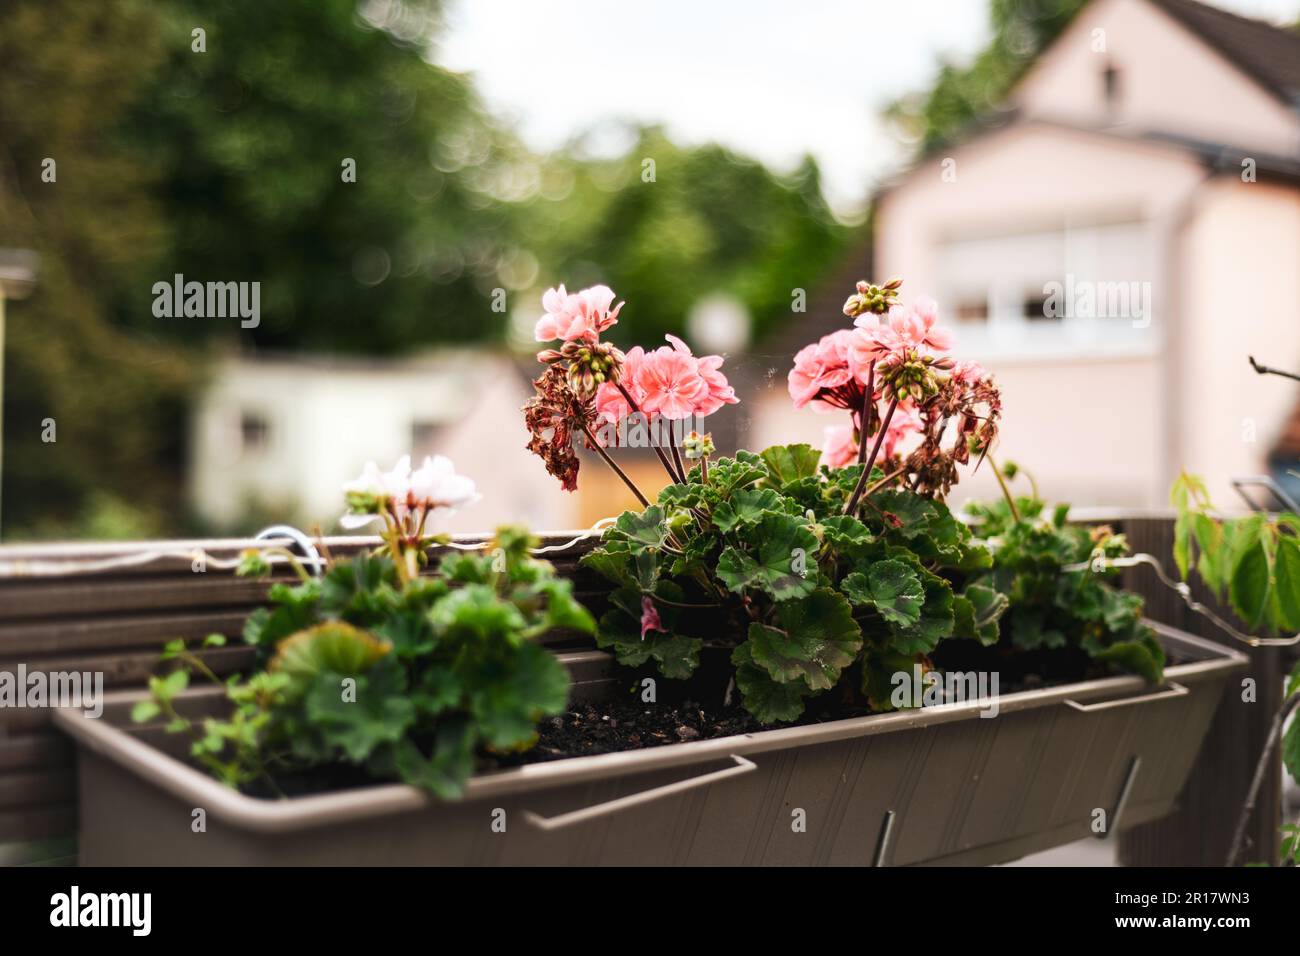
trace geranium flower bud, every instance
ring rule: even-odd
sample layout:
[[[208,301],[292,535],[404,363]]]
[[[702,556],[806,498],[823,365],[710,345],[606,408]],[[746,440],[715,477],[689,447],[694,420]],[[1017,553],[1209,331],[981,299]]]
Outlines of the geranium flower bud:
[[[685,455],[688,459],[698,459],[712,455],[715,450],[710,434],[701,435],[693,430],[683,441],[683,447]]]

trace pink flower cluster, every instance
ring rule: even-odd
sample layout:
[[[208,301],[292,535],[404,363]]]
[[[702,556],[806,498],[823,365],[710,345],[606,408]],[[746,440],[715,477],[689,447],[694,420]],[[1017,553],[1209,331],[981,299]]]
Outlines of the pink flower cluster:
[[[596,342],[601,332],[616,324],[618,314],[624,303],[620,302],[611,309],[614,297],[613,291],[607,286],[599,285],[574,293],[568,293],[562,283],[558,288],[549,289],[544,293],[542,302],[545,313],[535,324],[535,339],[541,342],[556,340]]]
[[[713,413],[726,404],[735,404],[739,401],[721,370],[723,359],[719,356],[696,357],[682,339],[666,334],[669,344],[648,353],[639,346],[630,349],[624,356],[620,384],[631,395],[640,411],[670,419],[681,419],[696,415],[705,416]],[[608,421],[617,424],[633,411],[618,385],[603,383],[598,390],[595,399],[596,410]]]
[[[862,414],[868,386],[876,393],[869,398],[873,403],[884,395],[882,388],[891,371],[909,363],[932,363],[935,369],[953,368],[952,375],[962,381],[983,378],[983,370],[971,362],[953,367],[944,354],[952,346],[952,334],[938,326],[937,305],[931,299],[922,299],[910,306],[890,305],[883,317],[869,311],[857,316],[853,329],[839,329],[798,351],[788,377],[788,388],[796,409],[810,404],[816,411],[845,410],[852,412],[853,424],[826,428],[822,460],[832,468],[850,464],[858,457]],[[905,438],[923,430],[922,418],[909,401],[901,401],[888,427],[880,448],[887,459],[893,456]],[[859,291],[867,284],[859,283]]]
[[[788,374],[788,387],[796,408],[802,408],[811,402],[817,410],[848,407],[836,401],[835,392],[856,378],[849,364],[849,354],[856,335],[855,330],[841,329],[824,336],[816,343],[806,346],[795,355],[794,366]]]
[[[824,433],[824,441],[821,461],[829,467],[838,468],[854,463],[859,453],[855,427],[851,424],[826,426]],[[887,461],[900,451],[906,439],[921,433],[924,424],[918,412],[913,408],[900,405],[890,420],[881,447],[881,453]]]
[[[909,307],[895,305],[891,306],[882,323],[875,314],[867,313],[855,319],[856,332],[848,349],[848,362],[851,372],[864,385],[871,362],[886,363],[905,360],[909,353],[917,355],[940,355],[952,347],[952,333],[937,327],[937,305],[932,299],[921,299]]]
[[[855,397],[862,395],[858,389],[844,387],[852,384],[865,388],[870,378],[873,362],[878,367],[907,360],[910,356],[939,356],[951,347],[952,339],[950,332],[937,327],[937,307],[933,300],[923,299],[909,307],[893,305],[882,321],[871,312],[855,319],[855,329],[840,329],[803,348],[795,355],[794,366],[788,374],[788,388],[796,409],[812,403],[816,410],[856,408]]]

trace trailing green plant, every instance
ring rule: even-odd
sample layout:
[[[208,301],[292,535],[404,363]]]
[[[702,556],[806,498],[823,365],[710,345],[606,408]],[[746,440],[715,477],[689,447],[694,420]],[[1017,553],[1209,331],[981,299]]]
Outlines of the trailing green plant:
[[[993,567],[971,585],[983,584],[1005,596],[1009,606],[1001,621],[1001,642],[1023,652],[1077,647],[1095,661],[1138,674],[1154,684],[1162,679],[1165,655],[1153,630],[1142,622],[1143,598],[1112,583],[1119,573],[1104,560],[1126,556],[1129,550],[1125,536],[1104,525],[1092,527],[1068,522],[1070,505],[1049,506],[1035,494],[1013,496],[1006,483],[1020,472],[1015,463],[1005,462],[1001,468],[989,460],[1006,495],[989,503],[967,503],[964,509],[975,524],[976,532],[992,553]]]
[[[1171,502],[1177,510],[1174,533],[1174,558],[1180,577],[1186,582],[1194,572],[1219,603],[1229,607],[1249,633],[1269,638],[1300,633],[1300,516],[1290,513],[1273,514],[1255,513],[1234,517],[1219,515],[1201,478],[1183,473],[1171,488]],[[1282,740],[1283,762],[1292,776],[1300,783],[1300,720],[1293,720]],[[1300,691],[1300,663],[1289,675],[1285,697]]]
[[[563,665],[535,639],[556,628],[593,633],[595,620],[572,596],[570,582],[556,577],[550,565],[529,555],[534,541],[522,528],[501,528],[485,554],[452,552],[429,573],[416,574],[435,538],[423,531],[431,499],[402,500],[389,489],[348,493],[353,510],[390,516],[384,544],[375,552],[332,563],[321,578],[270,587],[270,606],[249,616],[242,638],[257,650],[260,667],[251,677],[220,680],[182,642],[169,645],[165,655],[179,662],[180,669],[150,682],[150,698],[135,707],[137,721],[166,717],[168,730],[191,736],[191,755],[227,784],[238,787],[262,781],[274,791],[278,778],[312,769],[351,766],[377,779],[398,779],[446,798],[460,793],[480,754],[525,750],[535,742],[537,720],[564,711],[569,681]],[[191,719],[175,703],[195,672],[223,686],[230,705],[228,716]],[[266,573],[265,560],[248,560],[247,572]]]

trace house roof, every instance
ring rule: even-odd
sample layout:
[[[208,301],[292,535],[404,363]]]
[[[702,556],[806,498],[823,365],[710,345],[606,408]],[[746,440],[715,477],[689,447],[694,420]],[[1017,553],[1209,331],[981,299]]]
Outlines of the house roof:
[[[1175,19],[1232,62],[1235,66],[1293,107],[1300,107],[1300,34],[1265,22],[1248,18],[1191,0],[1149,0],[1156,6]]]

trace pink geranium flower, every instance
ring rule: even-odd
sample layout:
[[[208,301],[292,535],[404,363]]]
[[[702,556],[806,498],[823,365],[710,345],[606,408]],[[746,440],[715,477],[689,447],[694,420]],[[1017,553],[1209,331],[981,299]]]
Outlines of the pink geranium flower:
[[[614,292],[608,286],[600,285],[569,294],[562,283],[559,287],[546,290],[541,302],[546,314],[536,322],[535,335],[537,341],[550,341],[558,339],[569,341],[583,340],[596,342],[600,333],[615,324],[623,302],[612,308]]]
[[[918,356],[936,355],[947,351],[952,346],[952,334],[946,330],[937,327],[937,308],[932,300],[924,299],[912,307],[892,306],[882,322],[870,313],[855,320],[856,331],[848,349],[848,364],[857,381],[865,385],[869,376],[872,363],[882,364],[906,361],[909,355]]]
[[[661,622],[659,614],[655,605],[649,596],[642,596],[641,639],[644,640],[647,633],[652,630],[667,633]]]
[[[794,366],[788,375],[788,388],[796,408],[801,408],[813,401],[819,404],[818,396],[825,390],[834,389],[847,383],[852,377],[849,359],[849,350],[854,338],[854,330],[842,329],[822,337],[817,343],[805,347],[796,354]]]
[[[695,412],[700,415],[711,415],[725,404],[735,404],[739,402],[734,390],[720,370],[724,360],[721,356],[703,356],[695,359],[697,372],[707,387],[707,393],[697,404]],[[669,334],[665,336],[675,351],[690,357],[695,358],[686,343],[678,337]]]
[[[936,303],[931,299],[923,298],[917,300],[910,309],[902,310],[897,319],[894,314],[898,307],[891,308],[890,313],[891,323],[897,330],[901,339],[917,350],[927,349],[937,352],[945,352],[951,348],[953,340],[950,331],[937,327],[938,316]]]
[[[648,414],[659,414],[668,419],[680,419],[691,416],[709,396],[709,385],[700,375],[697,361],[689,354],[667,347],[662,347],[646,355],[636,381],[644,395],[640,408]]]
[[[839,468],[855,461],[858,453],[858,444],[854,436],[854,428],[849,424],[826,427],[824,431],[824,442],[822,450],[822,463],[831,468]]]

